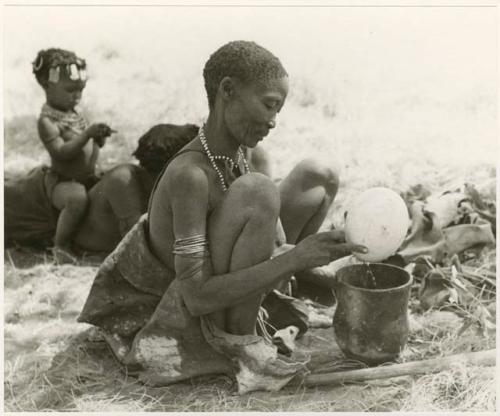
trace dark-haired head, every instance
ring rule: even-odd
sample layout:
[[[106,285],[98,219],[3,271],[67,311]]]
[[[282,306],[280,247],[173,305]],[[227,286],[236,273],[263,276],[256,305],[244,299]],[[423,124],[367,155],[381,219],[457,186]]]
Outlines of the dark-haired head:
[[[168,124],[158,124],[153,127],[144,134],[139,140],[138,147],[133,153],[142,167],[152,174],[157,174],[161,172],[166,162],[188,143],[198,135],[199,126],[191,124],[180,125]]]
[[[85,83],[86,77],[86,63],[84,59],[80,58],[73,52],[57,48],[49,48],[51,49],[42,50],[38,52],[37,56],[32,64],[34,73],[37,81],[43,88],[47,87],[49,81],[56,82],[61,78],[69,79],[75,81]]]
[[[266,81],[272,79],[277,79],[288,76],[286,71],[278,58],[266,49],[254,42],[248,41],[234,41],[226,44],[221,47],[211,55],[205,65],[203,73],[209,107],[213,109],[218,88],[222,80],[226,77],[231,77],[245,84],[254,81]]]

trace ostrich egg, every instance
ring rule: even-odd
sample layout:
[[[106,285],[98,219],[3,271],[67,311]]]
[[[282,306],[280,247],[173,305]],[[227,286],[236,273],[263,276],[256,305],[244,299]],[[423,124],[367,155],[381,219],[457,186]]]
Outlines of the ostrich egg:
[[[404,201],[397,193],[390,189],[382,187],[373,187],[356,196],[348,206],[345,218],[345,236],[348,243],[363,245],[368,248],[368,253],[352,253],[360,260],[370,262],[381,261],[396,253],[405,238],[409,225],[409,217],[407,207]]]

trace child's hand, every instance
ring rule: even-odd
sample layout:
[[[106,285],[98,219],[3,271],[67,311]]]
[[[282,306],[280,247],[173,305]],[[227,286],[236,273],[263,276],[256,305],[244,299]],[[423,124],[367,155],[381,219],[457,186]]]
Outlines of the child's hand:
[[[93,138],[97,145],[100,147],[104,146],[105,142],[105,139],[115,132],[114,130],[110,128],[107,124],[103,123],[96,123],[88,127],[86,131],[87,136]]]

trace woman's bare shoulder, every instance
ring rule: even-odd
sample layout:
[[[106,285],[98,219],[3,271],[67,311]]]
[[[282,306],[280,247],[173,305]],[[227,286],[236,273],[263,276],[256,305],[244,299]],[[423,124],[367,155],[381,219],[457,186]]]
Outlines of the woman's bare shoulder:
[[[187,151],[179,155],[174,159],[170,163],[166,169],[161,181],[167,188],[177,189],[180,187],[197,187],[206,185],[207,179],[206,158],[204,154],[197,150]]]
[[[151,197],[151,216],[163,210],[163,212],[172,210],[176,212],[178,218],[183,217],[187,214],[192,214],[208,204],[209,196],[209,185],[207,172],[202,163],[202,159],[199,159],[202,154],[198,154],[194,152],[190,152],[185,154],[180,155],[170,163],[157,183]]]

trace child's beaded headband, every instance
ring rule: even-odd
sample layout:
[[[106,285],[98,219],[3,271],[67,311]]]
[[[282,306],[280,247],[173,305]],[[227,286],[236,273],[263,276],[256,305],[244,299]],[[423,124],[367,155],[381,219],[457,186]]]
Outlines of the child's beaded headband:
[[[85,67],[85,63],[82,59],[77,59],[76,63],[66,64],[61,64],[54,66],[49,69],[49,74],[48,81],[53,83],[57,83],[60,79],[60,68],[64,66],[70,80],[75,81],[79,80],[83,81],[87,81],[87,76]],[[33,64],[34,73],[40,70],[43,64],[43,57],[39,58],[38,66],[35,61]]]

